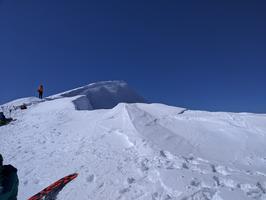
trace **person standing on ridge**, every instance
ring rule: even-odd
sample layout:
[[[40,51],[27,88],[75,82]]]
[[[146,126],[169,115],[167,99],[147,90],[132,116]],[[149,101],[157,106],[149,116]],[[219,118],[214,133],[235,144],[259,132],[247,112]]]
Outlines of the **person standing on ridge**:
[[[18,188],[19,182],[17,174],[17,169],[15,168],[11,165],[3,165],[3,158],[1,154],[0,155],[0,199],[3,200],[17,200]]]
[[[43,85],[40,85],[38,89],[39,97],[41,100],[43,97],[43,92],[44,90]]]

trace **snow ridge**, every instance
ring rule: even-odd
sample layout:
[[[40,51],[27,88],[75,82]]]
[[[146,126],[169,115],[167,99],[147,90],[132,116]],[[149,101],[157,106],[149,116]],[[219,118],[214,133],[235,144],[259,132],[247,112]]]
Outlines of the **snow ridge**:
[[[68,97],[81,96],[75,100],[74,103],[77,110],[86,110],[105,109],[109,109],[115,107],[119,103],[142,103],[146,102],[143,97],[139,96],[135,91],[131,89],[125,81],[106,81],[90,84],[89,85],[72,90],[62,93],[53,97]]]
[[[18,103],[28,102],[28,110],[17,110],[11,113],[11,117],[17,120],[8,125],[0,127],[0,151],[3,155],[6,163],[10,163],[17,167],[20,181],[18,200],[25,200],[50,184],[66,175],[76,172],[80,175],[59,193],[58,200],[86,199],[93,200],[193,200],[266,200],[266,115],[262,115],[247,113],[240,114],[234,113],[215,113],[200,111],[193,111],[183,108],[173,107],[161,104],[131,103],[120,103],[126,101],[145,101],[129,89],[126,83],[118,81],[96,83],[49,97],[45,101],[37,102],[33,99],[29,98],[12,102],[7,105],[12,106]]]

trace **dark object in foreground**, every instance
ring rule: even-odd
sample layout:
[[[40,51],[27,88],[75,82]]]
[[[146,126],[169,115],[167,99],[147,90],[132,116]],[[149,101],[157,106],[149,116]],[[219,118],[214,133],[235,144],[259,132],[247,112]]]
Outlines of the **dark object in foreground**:
[[[2,113],[4,112],[0,112],[0,126],[2,126],[7,124],[13,120],[12,118],[6,118],[4,114]]]
[[[78,174],[76,173],[65,177],[57,181],[40,192],[27,200],[55,200],[58,194],[64,187],[67,184],[78,176]]]
[[[18,177],[17,174],[17,169],[11,165],[3,165],[3,158],[1,154],[0,155],[0,199],[3,200],[17,200],[18,187],[19,183]]]
[[[0,120],[2,121],[6,120],[5,116],[4,116],[3,112],[0,112]]]

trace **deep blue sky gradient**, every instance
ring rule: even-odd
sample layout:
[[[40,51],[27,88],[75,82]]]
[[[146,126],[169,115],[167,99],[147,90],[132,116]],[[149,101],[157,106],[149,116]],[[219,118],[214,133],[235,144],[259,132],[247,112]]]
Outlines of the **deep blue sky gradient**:
[[[96,81],[107,80],[125,80],[143,96],[152,102],[161,102],[176,106],[213,111],[239,111],[266,113],[266,1],[207,0],[166,1],[128,0],[99,0],[95,1],[85,0],[25,0],[0,0],[0,104],[16,98],[36,95],[36,89],[40,82],[44,84],[46,91],[45,95],[50,95]]]

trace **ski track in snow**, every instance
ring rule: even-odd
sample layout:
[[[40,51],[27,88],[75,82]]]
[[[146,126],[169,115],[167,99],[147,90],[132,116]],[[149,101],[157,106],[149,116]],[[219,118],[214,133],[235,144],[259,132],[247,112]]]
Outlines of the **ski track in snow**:
[[[220,128],[219,133],[227,136],[218,138],[236,140],[235,136],[227,132],[231,130],[242,136],[241,142],[251,138],[250,133],[255,134],[255,139],[262,139],[258,145],[265,144],[265,129],[266,115],[213,113],[194,111],[157,104],[120,104],[113,109],[105,110],[77,111],[72,102],[76,97],[70,97],[32,104],[27,111],[16,111],[11,115],[18,120],[0,128],[0,152],[4,155],[6,163],[10,163],[17,167],[20,181],[18,200],[26,199],[62,177],[75,172],[79,173],[79,177],[64,188],[58,195],[58,199],[67,200],[78,199],[83,200],[88,199],[95,200],[99,199],[122,200],[132,199],[141,200],[241,200],[266,200],[266,148],[257,150],[255,145],[238,142],[239,148],[248,149],[244,152],[238,152],[229,159],[224,159],[222,154],[216,160],[212,153],[212,146],[203,147],[208,144],[203,139],[212,135],[213,128]],[[253,129],[252,120],[256,123],[257,127]],[[226,151],[226,147],[221,145],[220,149]],[[190,129],[199,134],[193,135]],[[205,133],[209,129],[211,133]],[[216,150],[213,146],[214,155]]]

